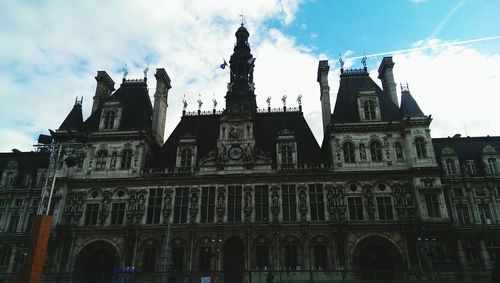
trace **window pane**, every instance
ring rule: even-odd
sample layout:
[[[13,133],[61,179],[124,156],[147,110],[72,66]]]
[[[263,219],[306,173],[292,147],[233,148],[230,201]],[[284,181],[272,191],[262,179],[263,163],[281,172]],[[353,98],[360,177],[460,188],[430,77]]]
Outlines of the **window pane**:
[[[228,222],[240,222],[241,220],[242,197],[242,188],[239,186],[229,186],[228,189]]]
[[[258,222],[265,222],[269,221],[269,189],[267,185],[257,185],[259,186],[255,186],[255,195],[254,193],[255,201],[255,221]]]
[[[188,206],[189,196],[189,188],[176,188],[175,193],[174,215],[174,223],[186,223],[187,221]]]
[[[297,210],[295,185],[282,185],[282,201],[283,217],[283,221],[296,221],[297,219],[297,215],[296,208]]]

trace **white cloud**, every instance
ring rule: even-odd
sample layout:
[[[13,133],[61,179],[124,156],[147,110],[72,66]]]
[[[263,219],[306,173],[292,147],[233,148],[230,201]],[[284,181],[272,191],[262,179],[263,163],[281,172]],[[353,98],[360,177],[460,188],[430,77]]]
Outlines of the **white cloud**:
[[[472,136],[485,135],[500,135],[500,130],[497,124],[496,112],[500,102],[500,98],[497,94],[500,87],[500,72],[498,68],[500,61],[499,55],[481,53],[472,47],[456,45],[457,46],[439,47],[428,50],[420,50],[394,56],[396,64],[394,68],[396,82],[409,83],[412,94],[426,114],[432,114],[434,119],[431,125],[433,137],[451,136],[456,133]],[[431,44],[431,42],[420,42],[419,44]],[[439,39],[437,43],[442,43]]]

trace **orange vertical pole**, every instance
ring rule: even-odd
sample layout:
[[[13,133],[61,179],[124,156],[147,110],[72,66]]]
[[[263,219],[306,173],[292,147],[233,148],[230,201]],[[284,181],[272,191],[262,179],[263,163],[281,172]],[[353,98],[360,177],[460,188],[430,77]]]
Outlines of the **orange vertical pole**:
[[[26,283],[36,283],[40,282],[41,277],[43,270],[44,263],[47,251],[48,241],[49,240],[52,223],[52,216],[48,215],[37,215],[35,219],[35,225],[32,237],[32,241],[30,249],[29,257],[27,263],[27,270]]]

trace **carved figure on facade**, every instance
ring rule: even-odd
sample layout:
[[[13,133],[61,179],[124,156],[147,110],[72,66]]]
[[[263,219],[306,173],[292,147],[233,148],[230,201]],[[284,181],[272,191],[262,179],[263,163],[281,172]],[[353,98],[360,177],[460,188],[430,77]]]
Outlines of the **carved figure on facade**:
[[[252,195],[251,188],[245,188],[244,203],[244,210],[245,216],[248,221],[251,216],[251,215],[253,208],[252,199]]]
[[[248,143],[245,148],[244,152],[245,156],[245,160],[246,162],[250,162],[253,161],[253,155],[251,147],[252,146]]]
[[[230,127],[229,138],[232,140],[236,140],[240,139],[241,131],[238,127]]]
[[[361,161],[366,161],[367,159],[366,152],[366,148],[364,144],[360,144],[359,146],[360,156]]]
[[[227,159],[227,152],[226,148],[224,144],[220,144],[218,149],[217,156],[217,161],[220,163],[225,162]]]
[[[165,205],[163,210],[163,214],[166,219],[168,219],[170,216],[172,209],[172,190],[167,188],[166,193],[164,200]]]
[[[305,188],[304,188],[299,191],[299,210],[302,218],[304,221],[307,213],[308,206],[307,208],[307,198]]]
[[[217,214],[219,218],[222,218],[224,216],[225,212],[225,188],[220,188],[218,189],[217,202]]]
[[[191,221],[194,222],[195,222],[198,211],[198,207],[199,191],[198,189],[192,189],[191,192],[191,198],[190,200],[191,204],[190,211]]]
[[[370,188],[366,188],[365,191],[365,195],[367,210],[369,218],[373,220],[374,218],[374,216],[375,208],[373,200],[373,194],[371,189]]]
[[[280,208],[279,201],[279,196],[277,190],[274,190],[271,195],[272,202],[271,209],[273,216],[277,219],[279,212]]]

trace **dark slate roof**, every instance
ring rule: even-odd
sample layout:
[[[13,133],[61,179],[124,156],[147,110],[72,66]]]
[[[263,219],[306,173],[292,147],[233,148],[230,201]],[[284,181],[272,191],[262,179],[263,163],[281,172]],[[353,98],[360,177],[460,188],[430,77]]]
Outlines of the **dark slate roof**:
[[[297,143],[298,160],[299,164],[308,163],[317,163],[321,162],[322,158],[321,150],[313,134],[303,116],[302,112],[281,112],[277,113],[258,113],[255,117],[255,125],[254,132],[257,148],[268,154],[275,162],[276,158],[276,142],[279,132],[286,130],[294,133]],[[190,136],[196,139],[197,146],[198,150],[197,155],[198,160],[206,155],[211,151],[216,150],[216,145],[219,133],[219,123],[220,115],[202,115],[200,116],[184,116],[162,147],[162,151],[153,163],[153,167],[174,167],[176,160],[177,144],[181,137]]]
[[[338,92],[334,110],[332,117],[332,123],[356,122],[360,122],[360,119],[357,102],[358,94],[360,90],[375,90],[377,96],[379,101],[382,121],[390,121],[399,120],[400,116],[398,106],[391,100],[389,96],[385,94],[379,86],[372,80],[367,72],[361,73],[344,73],[340,75],[341,79]]]
[[[82,106],[80,103],[76,103],[63,122],[58,129],[63,130],[74,130],[78,131],[82,129],[83,125]]]
[[[18,172],[16,181],[14,186],[20,186],[23,181],[23,176],[27,174],[31,174],[34,181],[38,168],[47,168],[49,161],[49,153],[43,152],[14,152],[12,153],[0,153],[0,176],[6,168],[7,164],[11,161],[16,161],[17,165]]]
[[[114,101],[119,102],[122,109],[122,114],[120,124],[118,131],[133,130],[141,130],[151,132],[152,120],[152,113],[153,111],[147,88],[147,84],[145,82],[133,83],[124,82],[111,96],[103,102]],[[102,111],[102,107],[99,107],[84,123],[84,130],[91,132],[98,131],[100,119]]]
[[[413,97],[409,91],[402,91],[400,112],[402,117],[421,117],[425,116],[423,112],[420,108],[418,104]]]
[[[474,160],[479,175],[486,173],[484,164],[482,160],[482,151],[485,146],[489,145],[493,147],[500,153],[500,136],[488,137],[472,137],[434,138],[432,140],[436,158],[439,164],[441,163],[442,150],[446,147],[452,148],[458,156],[462,169],[465,164],[465,160]]]

